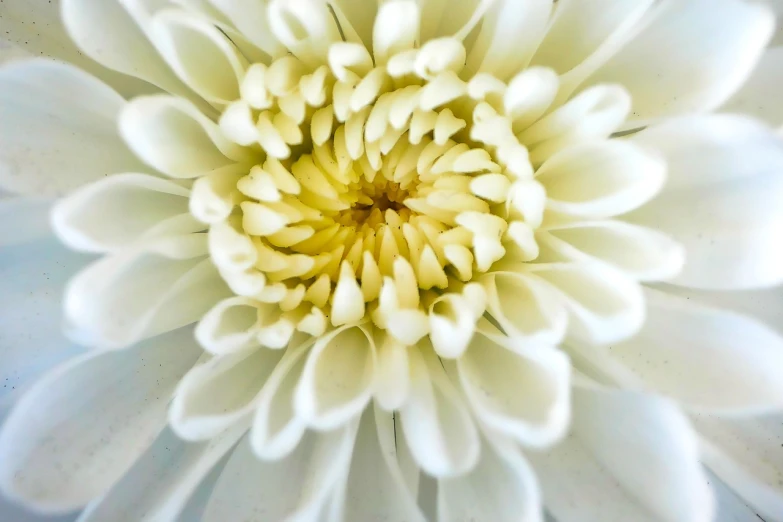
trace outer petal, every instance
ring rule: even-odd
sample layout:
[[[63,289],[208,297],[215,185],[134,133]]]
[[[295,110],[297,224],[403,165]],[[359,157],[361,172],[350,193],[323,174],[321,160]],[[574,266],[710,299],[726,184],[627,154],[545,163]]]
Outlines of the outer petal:
[[[10,197],[0,199],[0,246],[4,247],[18,244],[31,242],[51,235],[51,229],[49,225],[49,212],[53,202],[50,198],[32,197]]]
[[[705,463],[724,481],[764,517],[764,521],[783,521],[783,415],[777,413],[769,416],[749,418],[725,419],[703,415],[694,417],[695,427],[702,436],[705,447]]]
[[[783,101],[779,93],[779,86],[783,84],[783,46],[767,49],[749,79],[727,102],[721,110],[728,112],[738,112],[754,116],[768,123],[775,128],[783,125]]]
[[[247,429],[247,425],[237,425],[207,442],[197,444],[185,442],[168,429],[164,430],[130,470],[104,496],[90,504],[80,518],[78,522],[137,522],[141,520],[175,520],[186,506],[190,498],[213,467],[234,445]],[[184,516],[181,520],[192,520]]]
[[[499,522],[538,522],[543,520],[540,489],[532,468],[516,446],[508,441],[491,441],[484,439],[482,447],[481,458],[476,467],[469,473],[463,476],[440,480],[438,486],[438,522],[488,521]]]
[[[707,111],[716,108],[732,95],[748,77],[771,37],[774,25],[774,18],[771,12],[762,6],[741,0],[667,0],[642,31],[620,51],[588,78],[586,85],[605,83],[621,83],[632,93],[634,119],[643,120],[690,112]]]
[[[0,69],[0,189],[14,192],[57,195],[83,184],[116,172],[137,170],[143,166],[123,144],[116,132],[116,118],[125,101],[118,94],[97,79],[70,65],[42,59],[8,63]]]
[[[768,286],[783,281],[783,244],[778,240],[783,232],[783,175],[783,142],[772,132],[756,121],[738,116],[718,115],[714,116],[682,118],[649,128],[634,136],[633,141],[657,149],[667,160],[669,171],[667,183],[657,198],[628,216],[629,220],[664,231],[686,248],[686,263],[683,271],[673,282],[687,286],[717,289],[738,289]]]
[[[309,432],[290,455],[279,461],[261,461],[253,454],[246,438],[241,442],[227,463],[216,485],[208,504],[203,518],[203,522],[220,522],[252,519],[258,514],[262,520],[313,521],[349,465],[358,421],[338,430],[323,433]]]
[[[67,511],[81,506],[102,493],[123,475],[164,426],[168,397],[176,383],[199,356],[200,350],[192,339],[192,331],[185,329],[160,337],[124,351],[107,353],[95,352],[85,355],[54,370],[35,385],[15,407],[0,434],[0,454],[4,463],[0,471],[0,485],[5,493],[47,512]]]
[[[572,433],[569,438],[545,454],[533,453],[528,455],[542,484],[546,506],[559,522],[602,522],[608,520],[625,520],[637,522],[665,522],[674,521],[707,522],[712,520],[713,499],[700,464],[697,440],[687,420],[672,402],[633,393],[576,388],[574,392],[574,403]]]
[[[612,345],[608,352],[629,369],[643,385],[670,396],[697,410],[729,412],[758,412],[771,411],[783,407],[783,339],[769,328],[754,320],[734,313],[706,307],[681,298],[649,290],[646,294],[648,305],[648,317],[640,334],[625,342]]]
[[[60,0],[4,0],[0,15],[0,25],[4,29],[0,34],[0,40],[6,40],[27,51],[27,56],[41,56],[54,58],[70,63],[102,80],[126,97],[151,92],[155,88],[145,82],[105,68],[80,52],[64,28],[60,14]]]

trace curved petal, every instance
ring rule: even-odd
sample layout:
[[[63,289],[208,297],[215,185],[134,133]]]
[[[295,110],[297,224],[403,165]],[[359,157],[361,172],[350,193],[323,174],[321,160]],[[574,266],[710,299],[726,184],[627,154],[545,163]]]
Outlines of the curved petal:
[[[532,60],[532,64],[549,67],[562,74],[572,69],[590,56],[606,42],[614,40],[634,26],[653,4],[655,0],[639,0],[632,2],[618,2],[614,0],[560,0],[551,23]]]
[[[101,494],[121,477],[165,425],[165,407],[176,383],[195,362],[201,351],[192,339],[192,330],[182,329],[122,351],[89,353],[54,370],[37,383],[17,404],[0,432],[0,454],[4,463],[0,470],[0,486],[6,494],[28,503],[45,512],[63,512],[79,507]]]
[[[570,398],[570,362],[567,356],[556,348],[544,346],[528,347],[509,338],[490,336],[477,332],[468,350],[457,362],[459,377],[465,394],[477,418],[494,431],[511,437],[521,444],[534,447],[545,447],[551,445],[564,436],[569,422]]]
[[[135,464],[106,494],[89,505],[77,522],[137,522],[141,520],[175,520],[183,511],[202,481],[221,458],[228,453],[245,432],[247,424],[238,424],[210,441],[196,444],[183,441],[169,429],[165,429]],[[183,520],[191,520],[183,515]]]
[[[191,97],[189,90],[173,73],[166,64],[148,37],[150,18],[154,3],[122,0],[59,0],[61,5],[61,14],[63,23],[70,37],[83,53],[107,68],[144,80],[169,92]],[[161,5],[158,1],[156,7]]]
[[[530,265],[529,273],[547,282],[552,290],[556,291],[569,313],[567,339],[596,345],[609,344],[629,337],[638,331],[644,321],[644,298],[640,285],[618,270],[599,263],[543,263]]]
[[[384,335],[382,340],[378,345],[376,376],[374,386],[374,397],[380,407],[388,411],[399,409],[405,402],[410,392],[410,374],[408,352],[408,347],[390,335]]]
[[[174,178],[191,178],[198,177],[220,168],[229,166],[237,162],[251,162],[256,157],[249,151],[230,142],[224,137],[217,124],[205,116],[192,104],[184,99],[167,96],[150,96],[136,99],[126,105],[120,116],[119,123],[120,133],[130,148],[147,164]]]
[[[41,195],[59,195],[83,184],[116,172],[131,171],[144,167],[121,141],[116,130],[116,118],[125,101],[115,92],[97,79],[70,65],[43,59],[10,62],[0,69],[0,188],[11,192]]]
[[[81,53],[65,30],[60,15],[60,2],[48,0],[5,0],[0,18],[3,29],[0,40],[6,40],[26,51],[26,56],[40,56],[57,59],[72,64],[102,80],[125,97],[152,93],[156,88],[143,81],[108,69]],[[4,47],[0,42],[0,48]]]
[[[62,361],[81,353],[79,348],[66,340],[61,333],[62,313],[61,294],[67,282],[88,260],[86,256],[74,253],[66,249],[52,237],[29,243],[0,248],[0,344],[0,379],[3,385],[0,389],[0,405],[10,401],[41,374]]]
[[[206,239],[204,234],[183,235],[152,240],[103,258],[89,266],[73,278],[67,288],[64,303],[67,320],[103,348],[120,348],[143,338],[174,329],[196,321],[216,303],[231,293],[206,255]]]
[[[411,386],[409,398],[400,411],[405,438],[416,461],[423,470],[437,477],[451,476],[466,472],[474,467],[479,457],[480,443],[477,429],[457,390],[453,386],[434,354],[430,352],[423,354],[418,350],[411,350],[409,354],[411,373]]]
[[[220,522],[253,519],[255,514],[263,513],[264,520],[313,520],[325,504],[336,483],[350,464],[351,453],[355,438],[358,420],[345,427],[329,432],[308,432],[292,453],[279,461],[261,461],[253,453],[246,439],[241,442],[227,463],[208,502],[202,522]]]
[[[163,9],[153,17],[150,27],[156,43],[163,57],[184,83],[200,96],[211,103],[227,104],[240,98],[239,89],[247,65],[247,61],[225,34],[220,31],[208,18],[176,9]]]
[[[536,171],[536,180],[545,187],[547,196],[546,209],[572,216],[595,218],[610,217],[633,210],[652,199],[664,184],[666,177],[666,166],[660,159],[631,143],[617,140],[613,140],[571,147],[551,157]]]
[[[320,429],[334,429],[352,418],[357,417],[369,402],[372,396],[376,365],[376,346],[370,330],[359,326],[349,326],[336,329],[317,339],[309,355],[294,397],[296,414],[310,426]]]
[[[776,87],[783,84],[783,46],[771,48],[766,50],[750,77],[743,85],[726,103],[720,110],[745,114],[761,119],[773,127],[780,127],[783,123],[783,101],[779,95],[779,91]]]
[[[259,48],[269,55],[275,57],[284,55],[285,50],[281,43],[275,37],[270,26],[268,14],[265,5],[254,0],[209,0],[211,4],[221,11],[235,26],[238,31]]]
[[[649,289],[646,293],[648,308],[647,319],[639,335],[625,342],[613,344],[608,352],[629,369],[644,386],[673,397],[688,406],[700,410],[734,413],[746,413],[771,411],[783,407],[783,338],[769,328],[754,320],[731,312],[710,308],[682,298]]]
[[[353,450],[353,457],[348,470],[342,509],[344,522],[364,522],[378,520],[393,522],[425,522],[425,518],[416,504],[416,499],[406,486],[398,460],[392,414],[383,412],[376,408],[368,407],[362,417]]]
[[[607,221],[579,222],[554,226],[536,234],[537,240],[571,261],[585,261],[600,260],[609,264],[636,279],[642,281],[666,280],[675,276],[681,271],[685,261],[685,255],[683,247],[664,234],[652,229],[623,222],[606,220]]]
[[[710,522],[714,513],[713,498],[700,464],[697,438],[687,420],[671,401],[629,392],[592,389],[577,387],[574,391],[572,433],[567,439],[546,453],[528,453],[541,483],[547,508],[559,522],[602,522],[608,520],[625,520],[637,522],[660,522],[671,521]]]
[[[476,466],[470,473],[459,477],[440,479],[438,485],[437,499],[438,505],[438,522],[486,521],[501,522],[543,522],[543,513],[540,489],[534,471],[517,447],[505,440],[495,441],[484,439],[481,451],[481,457]]]
[[[212,358],[189,371],[178,385],[169,412],[169,422],[176,434],[186,440],[203,440],[212,438],[250,415],[258,401],[260,391],[282,357],[282,351],[261,348]]]
[[[780,520],[783,513],[783,415],[777,414],[760,417],[725,419],[703,415],[694,417],[695,427],[703,437],[705,463],[739,495],[743,498],[767,520]]]
[[[740,0],[667,0],[652,14],[648,24],[627,44],[588,78],[585,84],[618,83],[626,87],[633,97],[633,120],[646,120],[685,113],[707,111],[718,107],[735,92],[749,76],[771,37],[774,25],[774,18],[771,12],[763,6]]]
[[[664,156],[670,168],[667,183],[657,198],[628,216],[628,220],[663,231],[685,247],[686,261],[682,274],[672,280],[675,284],[708,289],[741,289],[768,286],[783,282],[783,246],[778,240],[783,232],[783,208],[780,204],[783,192],[783,142],[771,131],[755,120],[732,115],[680,118],[647,129],[633,136],[633,141],[656,150]]]
[[[201,231],[206,227],[193,218],[188,211],[188,198],[190,191],[178,184],[149,175],[126,173],[102,179],[84,187],[69,195],[55,206],[52,213],[52,225],[61,240],[73,249],[91,252],[112,252],[143,239]]]
[[[240,296],[235,296],[221,301],[208,311],[201,319],[196,329],[196,338],[204,349],[216,355],[222,355],[239,351],[245,349],[259,346],[256,336],[260,327],[259,322],[260,303],[252,299]]]

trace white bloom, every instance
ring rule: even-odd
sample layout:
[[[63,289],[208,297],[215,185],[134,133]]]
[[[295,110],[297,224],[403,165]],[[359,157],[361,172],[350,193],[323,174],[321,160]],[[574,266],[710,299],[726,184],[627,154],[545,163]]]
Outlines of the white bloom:
[[[0,68],[0,173],[2,234],[1,412],[27,387],[0,431],[0,488],[10,497],[46,514],[84,509],[80,521],[201,520],[524,522],[542,520],[545,509],[561,522],[620,520],[682,522],[712,521],[714,472],[724,513],[783,521],[783,344],[779,324],[782,297],[783,144],[769,125],[783,125],[780,47],[766,49],[775,29],[772,9],[744,0],[385,0],[61,0],[64,32],[48,2],[7,0],[0,5],[7,36],[34,52],[76,63],[101,78],[52,59],[13,61]],[[72,251],[57,247],[46,224],[49,212],[53,231]],[[12,517],[14,507],[0,504],[0,520]]]

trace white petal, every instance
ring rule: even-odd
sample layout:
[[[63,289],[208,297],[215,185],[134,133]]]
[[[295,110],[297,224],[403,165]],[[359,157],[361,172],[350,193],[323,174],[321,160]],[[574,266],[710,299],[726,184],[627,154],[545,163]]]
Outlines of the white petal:
[[[710,522],[714,511],[713,499],[700,463],[697,440],[687,420],[672,403],[665,400],[627,392],[575,388],[572,431],[570,437],[548,452],[528,454],[542,485],[546,507],[559,522],[602,522],[608,520],[625,520],[637,522],[656,522],[673,521]]]
[[[568,338],[591,344],[606,344],[624,339],[636,333],[644,321],[644,299],[640,286],[628,277],[615,269],[598,263],[544,263],[531,265],[531,273],[544,280],[557,292],[569,312]]]
[[[283,46],[275,37],[271,29],[267,12],[265,5],[255,0],[210,0],[211,4],[222,11],[234,24],[239,31],[269,56],[280,56],[285,53]]]
[[[376,347],[370,331],[358,326],[349,326],[336,329],[318,339],[310,353],[295,395],[295,407],[298,416],[310,425],[319,429],[333,429],[359,415],[371,398],[376,365]]]
[[[736,492],[708,470],[709,483],[713,491],[717,505],[715,522],[760,522],[756,510],[748,506],[745,501],[738,497]],[[767,522],[778,522],[770,518],[766,518]]]
[[[730,412],[764,412],[783,407],[783,338],[757,321],[734,313],[706,307],[691,301],[649,289],[646,293],[648,306],[647,319],[639,335],[625,342],[612,345],[609,352],[633,372],[645,386],[673,397],[684,404],[699,410]]]
[[[57,59],[71,64],[95,76],[105,82],[125,97],[149,93],[156,89],[148,83],[105,68],[80,52],[66,31],[61,19],[60,3],[47,0],[6,0],[3,4],[2,21],[3,33],[0,37],[13,45],[7,47],[0,43],[4,57],[8,57],[9,53],[15,57],[26,57],[39,56]]]
[[[328,49],[331,43],[341,41],[340,30],[326,2],[291,2],[287,0],[273,0],[267,4],[269,24],[275,37],[294,55],[308,65],[314,68],[327,62]]]
[[[401,0],[393,2],[388,2],[381,4],[375,20],[373,31],[373,43],[372,47],[376,63],[383,65],[391,57],[401,51],[414,48],[415,43],[418,38],[420,18],[420,10],[416,2],[409,0]]]
[[[466,64],[465,73],[471,75],[476,72],[487,72],[498,78],[505,80],[526,66],[544,34],[553,4],[552,0],[530,0],[523,2],[515,0],[497,0],[483,17],[481,28],[475,41],[469,51]]]
[[[289,454],[296,446],[305,432],[305,423],[297,417],[294,407],[294,394],[301,377],[312,341],[299,344],[291,343],[265,384],[260,394],[250,437],[250,441],[253,451],[258,458],[269,460],[277,460]]]
[[[88,506],[77,522],[137,522],[141,520],[176,520],[183,510],[203,479],[223,456],[228,453],[247,429],[247,425],[238,425],[207,442],[199,443],[184,442],[169,429],[164,430],[130,470],[105,495]],[[191,520],[183,515],[182,520]]]
[[[392,415],[371,407],[363,414],[353,451],[353,455],[345,489],[344,510],[343,521],[348,522],[364,522],[378,520],[390,522],[426,522],[416,503],[416,499],[407,488],[398,461],[393,420]]]
[[[658,158],[627,142],[613,140],[599,143],[571,147],[553,156],[538,169],[535,179],[545,187],[547,195],[547,208],[554,211],[580,217],[600,218],[613,216],[633,210],[654,197],[665,183],[666,165]]]
[[[169,92],[188,96],[190,92],[165,63],[148,37],[151,11],[151,2],[129,2],[121,0],[60,0],[62,21],[70,37],[83,53],[102,65],[116,71],[145,80]],[[111,31],[104,30],[111,26]]]
[[[172,69],[186,85],[206,100],[212,103],[227,104],[239,98],[239,88],[247,63],[233,44],[209,19],[180,10],[164,9],[154,16],[150,27],[156,43],[162,55]]]
[[[378,349],[374,397],[378,404],[384,409],[388,411],[399,409],[406,400],[410,389],[410,373],[408,357],[408,347],[403,344],[390,335],[385,335],[382,342],[378,343]]]
[[[62,321],[62,293],[65,285],[72,275],[88,261],[87,257],[68,250],[53,238],[30,243],[0,248],[0,336],[0,382],[0,410],[41,374],[57,364],[80,353],[80,349],[65,339],[61,333]]]
[[[760,119],[775,127],[783,126],[783,104],[776,88],[783,83],[783,47],[775,47],[769,49],[762,55],[761,59],[748,80],[726,103],[721,109],[721,111],[747,114]]]
[[[213,170],[228,166],[236,162],[249,162],[254,157],[248,150],[230,142],[224,137],[217,124],[202,114],[195,106],[183,99],[166,96],[155,96],[138,98],[127,104],[121,114],[119,121],[120,132],[128,146],[147,164],[174,178],[194,178],[205,174]]]
[[[723,103],[748,77],[773,33],[774,17],[764,6],[738,0],[669,0],[660,6],[652,21],[630,42],[590,77],[585,84],[620,83],[631,92],[633,100],[633,119],[643,120],[690,112],[711,110]]]
[[[685,255],[683,247],[664,234],[648,228],[617,221],[598,221],[558,225],[536,235],[537,239],[570,260],[579,261],[599,259],[611,265],[638,280],[645,281],[665,280],[676,276],[682,268],[685,261]]]
[[[228,296],[229,292],[216,270],[206,256],[206,243],[203,233],[154,240],[106,257],[90,265],[71,280],[67,289],[64,302],[67,319],[95,339],[97,344],[107,348],[120,348],[140,339],[195,322],[218,301]]]
[[[536,344],[556,345],[562,340],[565,334],[568,317],[564,304],[553,291],[538,279],[524,273],[508,272],[493,272],[481,280],[487,290],[488,310],[491,315],[508,334],[516,340]]]
[[[49,512],[68,511],[83,505],[106,490],[123,475],[164,426],[168,398],[176,383],[193,364],[201,352],[188,329],[183,329],[122,351],[89,353],[56,369],[41,380],[23,397],[7,420],[0,435],[0,453],[4,464],[0,470],[0,486],[6,494],[33,504],[40,510]]]
[[[540,489],[533,470],[516,446],[504,440],[495,442],[484,439],[479,462],[471,472],[461,477],[440,479],[438,486],[438,522],[490,521],[495,522],[542,522],[543,512]]]
[[[196,337],[202,347],[206,350],[217,355],[229,353],[252,347],[258,346],[256,338],[259,322],[259,308],[261,304],[253,300],[240,296],[226,299],[218,303],[208,312],[203,317],[196,328]]]
[[[783,415],[777,413],[769,416],[733,419],[705,416],[694,416],[695,426],[704,439],[704,461],[713,471],[767,520],[780,520],[783,513]]]
[[[543,346],[529,347],[503,336],[491,337],[478,332],[465,355],[457,360],[458,373],[465,393],[478,419],[495,432],[506,434],[524,445],[536,447],[550,446],[564,435],[569,421],[570,397],[570,363],[567,355],[552,347]]]
[[[783,208],[780,203],[783,192],[783,178],[777,174],[783,170],[783,144],[777,136],[758,122],[738,116],[717,115],[708,117],[684,118],[649,128],[634,136],[633,140],[644,146],[654,147],[665,157],[669,168],[668,180],[662,192],[657,198],[628,217],[631,221],[662,230],[686,248],[686,262],[683,272],[672,282],[697,288],[738,289],[769,286],[783,281],[783,245],[777,240],[783,232]]]
[[[211,438],[248,416],[253,410],[257,402],[260,390],[282,357],[281,350],[258,349],[215,357],[192,369],[179,383],[169,411],[169,422],[175,433],[185,440],[203,440]]]
[[[416,461],[423,470],[435,476],[451,476],[464,473],[473,468],[479,458],[480,444],[477,429],[458,392],[451,383],[433,353],[422,355],[419,350],[409,351],[411,370],[411,387],[409,399],[400,410],[404,436]]]
[[[532,64],[549,67],[562,74],[567,72],[579,64],[608,41],[615,39],[635,25],[653,4],[653,0],[639,0],[632,2],[617,2],[613,0],[559,0],[552,23],[539,47],[535,51]]]
[[[228,520],[276,520],[307,521],[315,520],[335,484],[349,465],[358,422],[341,429],[324,433],[308,432],[290,455],[279,461],[261,461],[253,454],[246,439],[241,442],[227,463],[217,483],[209,501],[203,518],[203,522],[224,522]]]
[[[53,202],[50,198],[34,197],[9,197],[0,200],[0,246],[3,247],[27,243],[50,236],[52,232],[49,223],[49,212]]]
[[[70,65],[47,60],[36,59],[5,64],[0,71],[0,188],[7,191],[40,195],[59,195],[78,186],[116,172],[130,171],[142,168],[141,164],[123,144],[116,132],[116,118],[124,103],[120,96],[100,81]]]
[[[204,225],[195,220],[188,212],[188,200],[189,190],[175,183],[144,174],[119,174],[95,182],[80,189],[57,204],[52,212],[52,224],[59,238],[73,249],[94,252],[110,252],[131,244],[140,239],[204,230]]]

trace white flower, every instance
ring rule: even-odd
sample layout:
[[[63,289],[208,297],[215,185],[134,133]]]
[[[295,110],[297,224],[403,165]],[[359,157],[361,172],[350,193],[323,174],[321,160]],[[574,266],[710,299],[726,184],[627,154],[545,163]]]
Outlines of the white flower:
[[[6,0],[0,6],[7,37],[34,52],[74,63],[100,77],[53,59],[11,61],[0,69],[0,214],[5,226],[2,241],[1,413],[26,388],[0,431],[0,489],[10,497],[46,514],[84,509],[79,521],[204,520],[523,522],[542,520],[545,509],[560,521],[710,521],[716,512],[783,521],[783,340],[780,327],[783,273],[783,142],[768,125],[783,125],[781,48],[771,47],[774,11],[746,0],[384,0],[63,0],[55,3]],[[22,516],[15,506],[0,504],[0,520]],[[57,246],[46,223],[49,212],[53,231],[71,250]],[[717,510],[710,485],[721,488]]]

